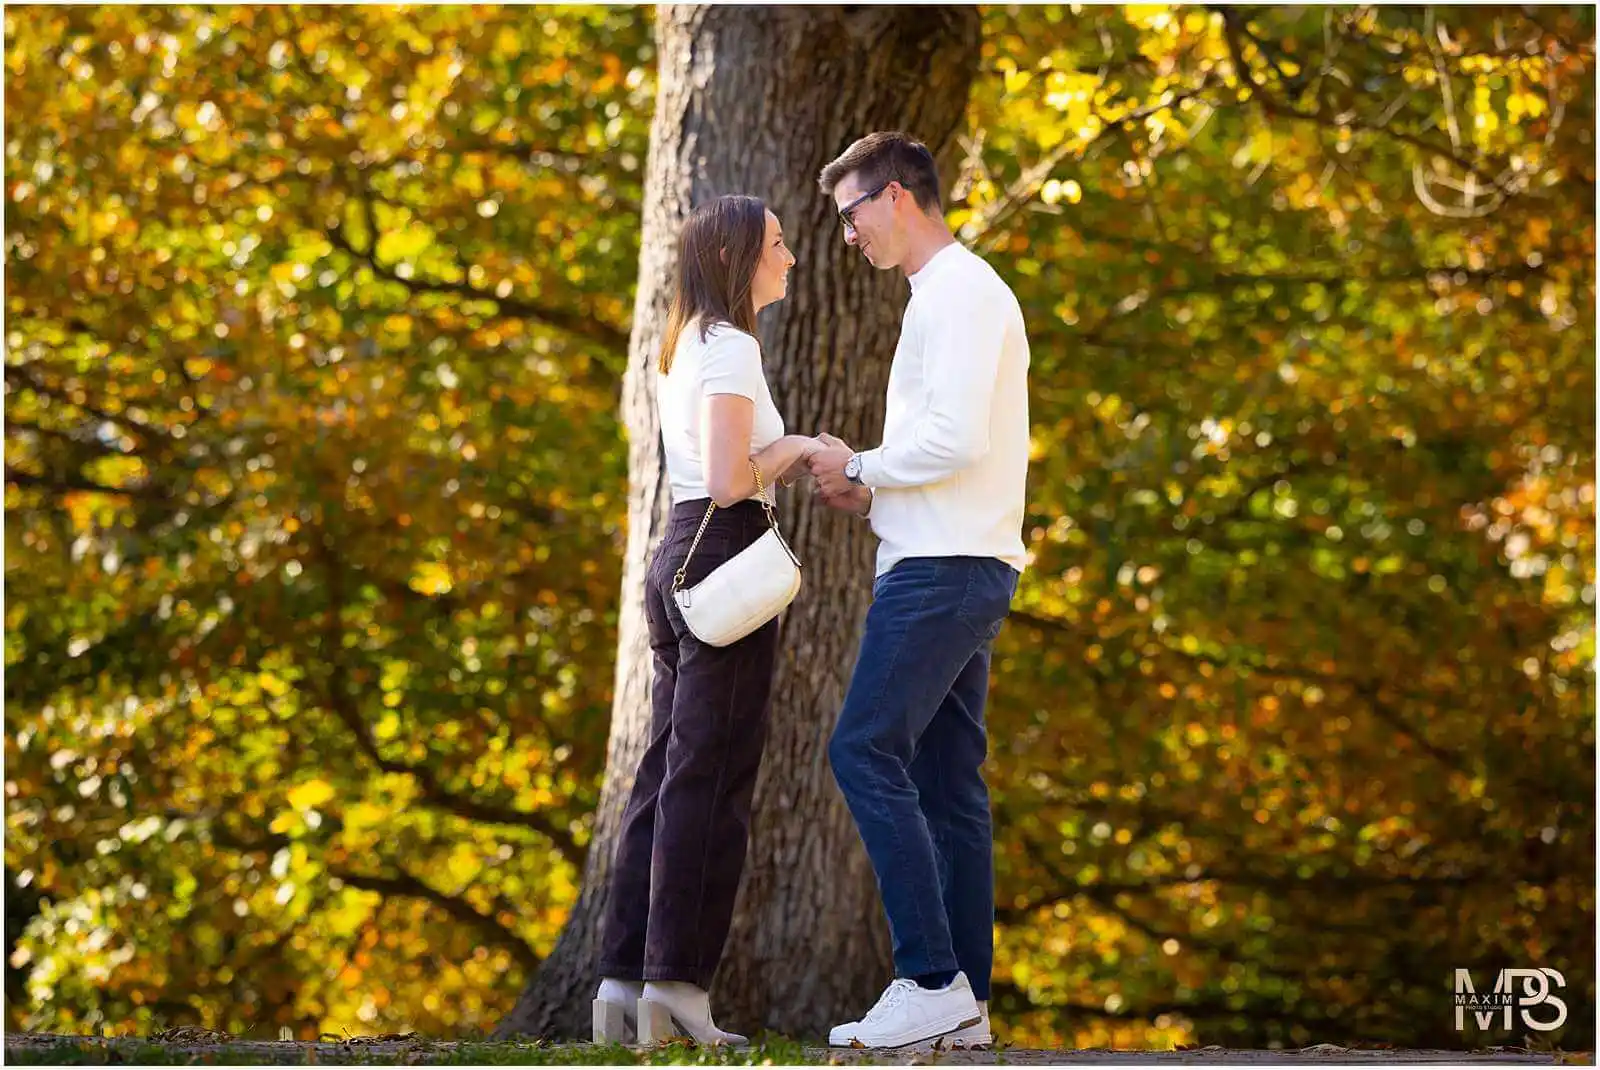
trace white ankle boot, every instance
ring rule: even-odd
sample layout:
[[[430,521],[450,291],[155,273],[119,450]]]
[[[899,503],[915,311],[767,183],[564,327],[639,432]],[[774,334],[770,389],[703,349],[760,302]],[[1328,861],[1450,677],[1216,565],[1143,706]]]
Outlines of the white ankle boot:
[[[748,1044],[746,1037],[718,1029],[711,1017],[708,992],[698,986],[685,982],[652,982],[644,983],[643,993],[638,1003],[638,1040],[641,1045],[659,1044],[675,1036],[686,1036],[703,1046]]]
[[[643,982],[603,978],[593,1002],[593,1043],[598,1044],[634,1044],[637,1037],[637,1008],[644,989]]]

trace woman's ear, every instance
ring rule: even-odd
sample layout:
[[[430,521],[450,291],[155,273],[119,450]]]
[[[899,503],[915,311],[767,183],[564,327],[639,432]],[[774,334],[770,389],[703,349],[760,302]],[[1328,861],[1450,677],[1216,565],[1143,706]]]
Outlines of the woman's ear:
[[[721,262],[725,265],[727,262],[727,249],[724,247],[719,250],[719,257]]]

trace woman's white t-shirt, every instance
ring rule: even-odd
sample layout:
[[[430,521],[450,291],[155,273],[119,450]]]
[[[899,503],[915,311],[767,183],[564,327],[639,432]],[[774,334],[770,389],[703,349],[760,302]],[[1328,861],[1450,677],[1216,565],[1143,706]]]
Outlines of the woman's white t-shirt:
[[[727,324],[713,324],[702,342],[698,321],[691,321],[681,332],[669,373],[656,372],[656,400],[673,503],[709,498],[703,467],[703,444],[709,436],[709,397],[716,394],[732,394],[749,398],[755,405],[749,453],[754,455],[784,435],[783,420],[774,403],[764,375],[759,344],[753,337]],[[772,487],[767,487],[767,499],[774,500]]]

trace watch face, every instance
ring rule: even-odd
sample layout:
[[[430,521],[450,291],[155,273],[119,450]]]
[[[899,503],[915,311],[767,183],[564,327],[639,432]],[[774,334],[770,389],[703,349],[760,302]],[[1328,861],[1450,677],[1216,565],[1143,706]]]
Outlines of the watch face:
[[[846,463],[844,467],[844,473],[849,478],[854,478],[858,476],[860,472],[860,460],[858,456],[852,456]]]

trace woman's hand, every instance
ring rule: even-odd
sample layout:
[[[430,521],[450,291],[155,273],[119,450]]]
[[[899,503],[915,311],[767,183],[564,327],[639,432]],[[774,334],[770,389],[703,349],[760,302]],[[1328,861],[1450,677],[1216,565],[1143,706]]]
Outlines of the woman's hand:
[[[843,474],[844,467],[855,451],[844,441],[826,433],[821,433],[816,437],[823,447],[809,458],[811,473],[819,489],[825,496],[834,497],[848,494],[853,486]]]
[[[803,439],[800,457],[787,469],[779,477],[780,484],[785,487],[790,487],[802,477],[809,475],[809,460],[812,455],[824,448],[824,444],[818,438],[799,436],[794,437]]]

